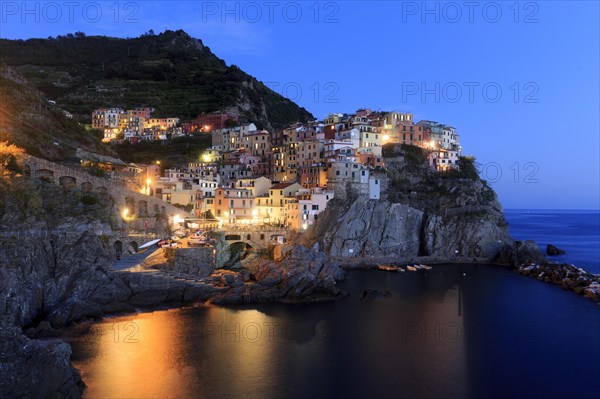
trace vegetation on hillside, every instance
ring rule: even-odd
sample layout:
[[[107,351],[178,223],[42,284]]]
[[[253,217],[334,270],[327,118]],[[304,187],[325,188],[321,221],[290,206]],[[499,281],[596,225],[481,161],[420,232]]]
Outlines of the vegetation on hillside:
[[[385,145],[383,150],[384,159],[389,180],[389,184],[387,192],[389,201],[410,204],[418,208],[438,212],[459,206],[470,206],[476,209],[480,206],[492,203],[496,198],[495,193],[484,180],[480,179],[476,167],[476,161],[474,157],[461,156],[458,163],[460,169],[441,172],[432,171],[427,163],[427,151],[419,147],[408,145]]]
[[[99,36],[86,36],[81,33],[54,38],[21,40],[0,40],[0,55],[4,62],[14,67],[44,93],[83,122],[90,122],[92,109],[111,105],[126,108],[144,105],[156,107],[156,116],[177,116],[183,119],[191,119],[201,113],[225,109],[238,109],[241,114],[261,127],[282,127],[294,121],[305,121],[312,118],[311,114],[291,101],[279,95],[234,65],[228,66],[199,41],[180,31],[166,31],[160,35],[147,34],[137,38],[122,39]]]
[[[34,88],[21,76],[5,64],[0,62],[0,141],[7,141],[23,148],[30,154],[53,160],[64,159],[74,156],[76,148],[84,148],[90,151],[106,155],[113,155],[101,142],[97,134],[93,134],[85,130],[77,121],[67,118],[61,109],[48,103],[44,95]]]
[[[91,192],[75,189],[66,189],[51,183],[40,181],[33,181],[23,176],[13,176],[9,178],[5,176],[0,181],[0,229],[7,230],[17,230],[32,227],[28,225],[35,221],[41,221],[50,226],[58,224],[66,217],[73,217],[82,222],[87,220],[92,221],[97,220],[106,223],[113,224],[114,220],[112,215],[113,201],[109,195],[96,192]]]
[[[211,146],[211,136],[207,134],[195,135],[175,138],[167,142],[155,141],[144,141],[136,144],[132,144],[126,141],[121,144],[111,146],[118,154],[121,159],[127,162],[150,164],[160,161],[161,166],[168,168],[174,165],[180,165],[192,162],[196,162],[200,161],[199,155]]]

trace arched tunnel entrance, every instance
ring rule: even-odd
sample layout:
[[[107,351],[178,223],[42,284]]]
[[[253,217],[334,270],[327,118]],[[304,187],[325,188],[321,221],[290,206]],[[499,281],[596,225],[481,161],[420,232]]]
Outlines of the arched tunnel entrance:
[[[237,241],[229,244],[229,260],[225,264],[226,267],[241,267],[241,264],[239,262],[247,258],[250,254],[256,253],[256,249],[250,244],[246,242],[242,241]]]

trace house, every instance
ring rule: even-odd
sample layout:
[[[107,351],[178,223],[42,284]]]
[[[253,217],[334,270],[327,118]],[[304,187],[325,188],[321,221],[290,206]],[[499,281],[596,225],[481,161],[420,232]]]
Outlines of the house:
[[[329,201],[334,198],[334,193],[326,191],[321,188],[304,189],[299,189],[296,195],[295,201],[290,201],[287,203],[286,224],[289,228],[296,230],[305,230],[310,226],[314,225],[318,218],[318,215],[325,210]]]
[[[254,211],[254,199],[251,190],[240,188],[230,188],[220,187],[215,190],[215,203],[216,217],[222,221],[228,223],[250,223],[255,218],[256,214]]]

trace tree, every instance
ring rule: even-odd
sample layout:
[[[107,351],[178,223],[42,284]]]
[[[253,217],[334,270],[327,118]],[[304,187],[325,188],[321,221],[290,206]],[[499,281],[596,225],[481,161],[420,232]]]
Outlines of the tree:
[[[4,176],[7,166],[18,157],[25,152],[24,149],[11,144],[7,141],[2,141],[4,142],[0,142],[0,177]]]

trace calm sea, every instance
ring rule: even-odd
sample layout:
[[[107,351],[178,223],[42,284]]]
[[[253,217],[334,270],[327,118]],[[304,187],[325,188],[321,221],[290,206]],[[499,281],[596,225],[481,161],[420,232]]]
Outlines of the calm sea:
[[[230,307],[204,307],[163,311],[109,319],[94,324],[87,334],[67,336],[73,347],[72,361],[79,368],[88,387],[84,395],[89,398],[465,398],[542,398],[597,397],[600,389],[600,305],[555,286],[521,276],[505,268],[482,265],[438,265],[428,272],[389,273],[375,270],[350,272],[341,287],[352,294],[348,299],[336,303],[312,305],[282,305],[276,304]],[[541,244],[551,242],[567,250],[573,262],[579,259],[591,270],[598,261],[597,252],[576,253],[581,239],[591,245],[598,233],[589,223],[598,213],[580,216],[562,212],[557,216],[543,212],[541,217],[519,211],[508,214],[513,235],[536,239]],[[363,291],[368,288],[389,291],[390,295],[373,302],[360,301]],[[573,228],[577,243],[569,243],[567,229],[581,224],[588,226],[587,236],[579,226]]]
[[[540,210],[506,210],[505,215],[509,224],[511,236],[515,239],[523,240],[527,239],[535,241],[545,253],[547,244],[552,244],[566,251],[564,255],[549,257],[553,261],[574,264],[596,274],[600,273],[600,211]]]

